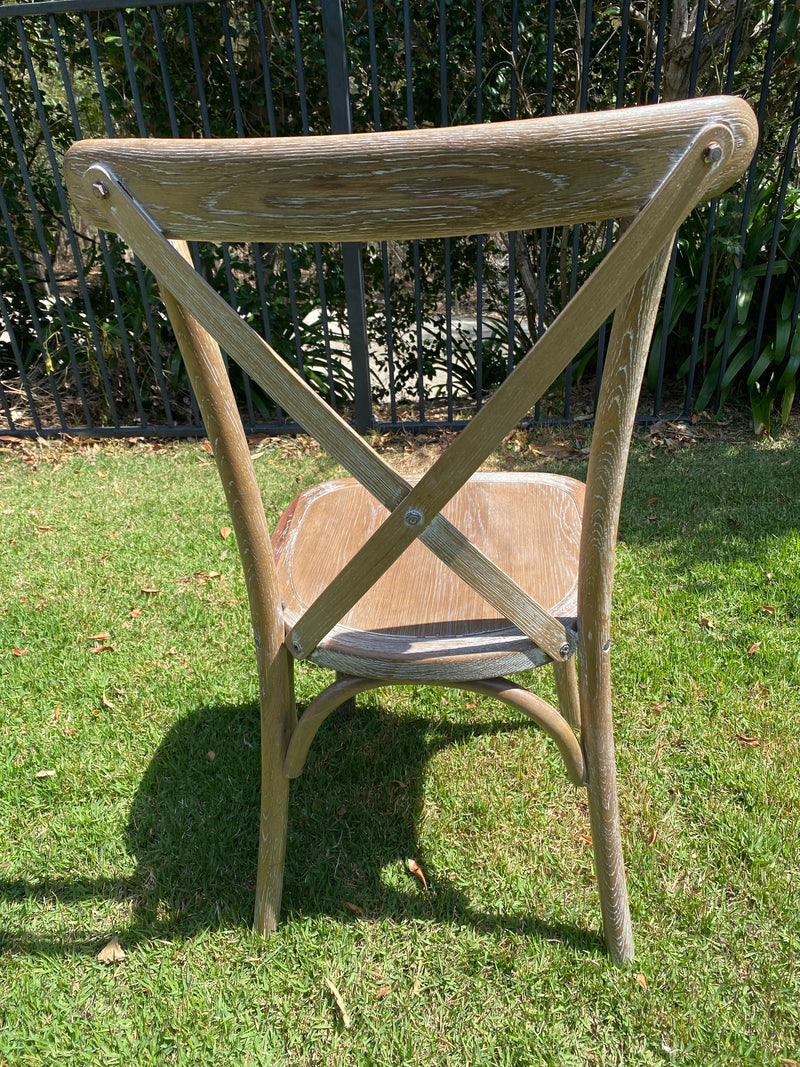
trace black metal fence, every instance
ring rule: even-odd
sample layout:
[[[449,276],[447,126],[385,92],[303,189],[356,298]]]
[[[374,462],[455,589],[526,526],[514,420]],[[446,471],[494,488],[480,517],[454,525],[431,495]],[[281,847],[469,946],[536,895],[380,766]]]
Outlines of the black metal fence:
[[[722,91],[746,95],[757,109],[762,135],[758,156],[740,187],[691,217],[676,240],[646,381],[644,414],[687,418],[696,409],[716,409],[732,395],[750,402],[757,424],[788,415],[800,367],[800,185],[796,139],[800,112],[800,39],[797,3],[770,2],[661,0],[643,13],[629,1],[605,6],[584,0],[579,7],[521,0],[329,0],[300,4],[293,0],[53,0],[0,7],[1,213],[7,236],[0,267],[0,433],[192,434],[201,432],[198,413],[149,273],[112,237],[95,234],[70,209],[60,178],[63,153],[73,140],[90,136],[274,136],[485,121],[645,103]],[[475,410],[554,317],[614,234],[613,225],[381,246],[227,246],[193,249],[198,269],[333,403],[364,429],[458,424]],[[554,421],[592,415],[607,333],[602,330],[531,415]],[[243,376],[237,382],[247,429],[272,432],[293,428],[271,400]]]

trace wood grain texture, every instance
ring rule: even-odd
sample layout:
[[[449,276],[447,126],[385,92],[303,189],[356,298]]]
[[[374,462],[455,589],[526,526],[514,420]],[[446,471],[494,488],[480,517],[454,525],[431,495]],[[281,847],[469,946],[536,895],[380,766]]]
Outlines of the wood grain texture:
[[[517,663],[517,671],[546,661],[547,656],[502,614],[459,578],[419,541],[415,541],[320,642],[311,656],[314,662],[348,673],[381,678],[399,675],[422,680],[427,676],[473,678],[502,673],[492,665]],[[572,479],[544,474],[476,474],[445,507],[445,515],[464,536],[569,629],[574,630],[583,484]],[[285,621],[290,629],[379,526],[388,512],[355,480],[341,480],[310,488],[295,500],[281,518],[273,534]]]
[[[575,731],[580,730],[580,702],[575,657],[571,657],[567,662],[553,661],[554,676],[560,713]]]
[[[699,199],[707,193],[716,167],[724,167],[735,149],[733,134],[724,124],[704,127],[676,164],[672,172],[602,262],[485,406],[481,408],[445,453],[422,478],[380,528],[341,571],[293,629],[288,639],[296,654],[307,655],[342,616],[418,536],[423,536],[432,519],[520,420],[613,311]],[[720,146],[720,160],[709,166],[703,151],[710,142]],[[553,658],[563,658],[546,645],[554,636],[540,628],[538,640]],[[417,525],[410,527],[405,518],[410,510],[422,517]]]
[[[110,217],[125,236],[127,242],[194,319],[223,344],[227,352],[360,481],[389,508],[398,508],[410,491],[407,483],[384,461],[201,278],[146,217],[109,170],[97,164],[89,174],[104,181],[108,194],[103,202]],[[447,522],[430,511],[419,535],[436,554],[444,555],[459,576],[505,612],[507,617],[554,659],[572,653],[571,638],[562,625],[539,606]],[[358,597],[346,583],[337,585],[305,624],[305,633],[292,635],[290,646],[295,656],[308,657],[322,637]],[[359,566],[362,585],[369,575],[376,581],[379,574]],[[334,600],[354,597],[337,612]],[[409,530],[408,543],[416,534]],[[373,556],[373,567],[381,563]],[[453,484],[450,496],[459,485]]]
[[[579,587],[579,676],[582,740],[587,763],[588,793],[593,848],[606,943],[612,959],[622,964],[633,957],[633,942],[618,812],[610,675],[611,626],[610,617],[618,523],[631,434],[672,241],[668,242],[615,314],[598,403],[587,481],[586,506],[582,535]]]
[[[555,742],[564,763],[570,782],[576,786],[585,785],[585,766],[583,752],[571,727],[555,709],[539,697],[505,677],[477,679],[473,681],[455,681],[451,679],[430,677],[429,684],[488,696],[522,712],[538,725]],[[297,777],[301,773],[311,744],[322,723],[344,701],[360,693],[389,684],[416,684],[408,679],[382,679],[354,677],[338,679],[319,694],[306,709],[297,725],[287,751],[284,772],[288,777]]]
[[[226,369],[217,343],[179,304],[168,290],[161,291],[206,426],[234,528],[247,587],[257,660],[261,714],[262,784],[255,914],[255,927],[266,935],[276,929],[280,911],[288,815],[288,781],[283,773],[284,755],[296,721],[293,685],[293,665],[283,642],[284,629],[270,537],[248,447]],[[183,242],[177,246],[178,253],[188,259],[189,251]]]
[[[93,163],[102,161],[117,173],[130,192],[167,236],[193,240],[234,241],[367,241],[482,233],[625,217],[635,214],[672,170],[686,148],[705,125],[722,121],[731,129],[735,148],[708,188],[709,196],[722,191],[743,168],[757,137],[750,108],[731,97],[713,97],[596,114],[577,114],[486,125],[340,136],[217,140],[115,140],[79,142],[68,151],[65,162],[66,181],[77,207],[96,226],[108,223],[84,176]]]
[[[696,203],[725,190],[749,162],[758,136],[754,115],[742,100],[712,98],[638,109],[466,128],[324,138],[218,141],[111,141],[78,143],[66,154],[66,178],[74,201],[91,222],[121,234],[168,291],[165,299],[209,433],[242,553],[258,657],[262,718],[262,804],[256,923],[264,933],[274,929],[279,914],[286,831],[287,775],[298,771],[321,721],[340,703],[385,681],[424,681],[489,694],[531,716],[557,742],[572,782],[587,781],[593,844],[605,937],[612,960],[625,962],[633,951],[617,803],[610,682],[610,615],[616,533],[630,435],[672,236]],[[616,245],[513,373],[435,465],[413,485],[391,469],[191,270],[186,246],[171,247],[167,236],[205,240],[344,241],[454,235],[631,216],[636,216]],[[477,469],[613,311],[614,319],[593,436],[582,525],[578,490],[557,480],[539,482],[540,504],[546,497],[553,516],[542,522],[508,523],[502,481],[471,480]],[[299,497],[276,530],[277,568],[247,447],[217,342],[373,494],[339,483]],[[342,674],[295,723],[292,664],[286,640]],[[500,675],[542,662],[553,658],[561,713]],[[570,646],[562,647],[575,606],[576,561],[580,654],[578,696]],[[487,521],[477,498],[484,492],[503,521]],[[467,677],[456,661],[473,663],[478,677]],[[580,705],[581,748],[572,729]],[[304,526],[312,534],[311,547],[299,544]]]

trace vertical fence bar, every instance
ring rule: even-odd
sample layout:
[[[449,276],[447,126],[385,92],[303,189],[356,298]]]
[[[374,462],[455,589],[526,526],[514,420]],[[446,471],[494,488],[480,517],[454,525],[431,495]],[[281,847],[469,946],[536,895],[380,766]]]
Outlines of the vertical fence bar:
[[[98,241],[111,292],[122,349],[134,399],[138,419],[143,430],[147,428],[148,418],[142,401],[141,392],[130,342],[130,333],[125,322],[118,288],[107,236],[102,230],[98,235]],[[76,140],[82,139],[82,131],[69,70],[55,19],[51,14],[49,21],[50,29]],[[75,261],[81,277],[83,273],[80,255],[75,253]],[[68,212],[65,218],[69,221]]]
[[[741,274],[741,261],[746,239],[760,155],[760,142],[756,148],[749,170],[742,209],[742,221],[739,236],[739,254],[736,258],[731,289],[718,377],[714,394],[714,412],[718,413],[721,403],[722,389],[729,358],[733,323],[736,313]],[[774,53],[781,13],[781,0],[774,0],[773,10],[757,114],[759,129],[763,129]],[[732,84],[736,53],[733,49],[730,56],[726,89]],[[737,14],[741,9],[741,0],[737,6]]]
[[[545,88],[544,115],[552,115],[553,101],[556,0],[549,0],[545,60]],[[547,274],[549,235],[548,230],[539,230],[538,312],[537,336],[541,336],[547,328]],[[570,418],[572,374],[572,363],[565,370],[565,389],[563,415],[566,420]]]
[[[46,352],[46,342],[34,295],[32,291],[2,185],[0,183],[0,210],[7,232],[17,274],[21,285],[26,308],[34,331],[37,345],[42,354]],[[41,426],[35,400],[32,394],[22,352],[17,340],[13,319],[4,299],[3,317],[14,357],[17,362],[23,387],[30,404],[31,415],[36,429],[41,430]],[[47,369],[47,381],[56,409],[61,431],[66,429],[66,422],[55,375],[52,369]],[[6,108],[7,95],[1,69],[0,72],[0,98]],[[12,116],[7,114],[8,122],[12,122]]]
[[[380,246],[383,284],[383,303],[390,413],[391,423],[397,423],[397,395],[394,350],[394,333],[391,300],[391,275],[387,242],[382,242]],[[374,5],[373,0],[367,0],[368,34],[370,70],[370,89],[372,101],[373,125],[376,131],[381,130],[381,120],[378,81],[378,60]]]
[[[800,120],[800,89],[795,99],[789,137],[785,151],[785,157],[775,211],[772,236],[769,249],[753,352],[750,363],[751,371],[755,369],[759,358],[766,320],[770,290],[774,275],[777,250],[783,222],[783,216],[791,173],[791,165],[795,150]],[[800,285],[795,306],[800,298]],[[755,381],[750,385],[751,391],[756,385]],[[789,350],[789,341],[787,337],[787,354]],[[795,329],[797,324],[795,311]]]
[[[445,296],[445,340],[447,399],[447,419],[452,423],[454,419],[453,341],[452,251],[451,238],[445,238],[443,243]],[[449,125],[447,64],[447,33],[445,0],[440,0],[438,12],[439,41],[440,126],[445,127]]]
[[[10,310],[1,289],[0,291],[0,320],[8,337],[8,343],[11,348],[22,388],[35,429],[40,432],[42,428],[36,403],[30,387],[16,333]],[[11,430],[15,429],[12,411],[7,402],[5,388],[3,394],[3,406],[8,424]],[[5,198],[0,190],[2,213],[5,221],[7,214],[5,207]],[[57,391],[54,396],[57,400]]]
[[[60,171],[55,158],[49,124],[22,22],[18,20],[18,30],[20,42],[42,131],[45,137],[47,155],[71,253],[76,266],[77,282],[86,312],[91,340],[94,345],[97,362],[111,418],[115,427],[120,428],[115,398],[104,353],[104,348],[95,314],[67,204],[66,193],[61,182]],[[57,281],[54,277],[53,292],[57,303],[61,305],[62,300]]]
[[[88,428],[93,428],[94,422],[88,400],[80,374],[75,346],[59,291],[53,260],[46,237],[44,225],[38,208],[28,165],[4,80],[0,70],[0,94],[7,117],[13,146],[31,213],[31,217],[52,298],[61,327],[68,354],[70,367],[74,376],[82,412]],[[48,358],[46,339],[40,334],[42,351],[46,358],[46,367]],[[39,314],[34,301],[30,308],[33,318],[38,319]]]
[[[133,318],[126,292],[114,267],[119,255],[114,241],[100,234],[95,247],[108,277],[102,295],[80,262],[85,253],[78,236],[70,231],[66,202],[56,164],[60,148],[53,143],[55,115],[47,95],[39,33],[34,37],[33,17],[49,23],[53,52],[45,61],[63,84],[62,102],[67,122],[71,122],[76,137],[80,137],[84,103],[80,94],[96,90],[96,112],[108,135],[153,134],[165,127],[174,135],[192,135],[198,113],[206,137],[216,125],[214,92],[223,78],[222,98],[241,136],[252,126],[249,98],[243,71],[250,77],[251,50],[247,48],[246,68],[239,68],[247,42],[237,40],[236,32],[246,24],[245,0],[209,0],[204,6],[220,11],[215,40],[223,47],[208,67],[208,43],[197,36],[215,23],[215,18],[200,17],[199,3],[196,27],[190,0],[110,0],[103,6],[96,0],[49,5],[0,5],[0,24],[16,25],[20,53],[15,40],[8,56],[0,56],[0,64],[25,61],[25,106],[33,109],[42,131],[41,162],[37,155],[36,171],[26,155],[25,137],[28,127],[17,121],[16,103],[5,93],[0,69],[0,92],[11,138],[11,163],[20,176],[21,202],[31,201],[23,210],[26,237],[30,230],[33,239],[20,242],[15,231],[17,206],[0,194],[0,212],[9,235],[7,261],[20,280],[0,296],[0,346],[3,362],[0,384],[0,415],[8,421],[12,432],[62,432],[81,427],[95,432],[104,429],[96,424],[108,418],[117,432],[123,431],[121,417],[132,418],[143,433],[161,430],[152,414],[162,404],[168,431],[177,433],[191,428],[178,425],[173,411],[174,385],[164,367],[158,343],[161,323],[149,302],[149,282],[140,264],[134,263],[153,368],[143,370],[132,329],[125,326],[125,317]],[[314,96],[311,121],[304,82],[303,61],[309,62],[309,41],[299,27],[311,26],[309,8],[292,0],[286,5],[265,5],[264,0],[253,0],[258,38],[255,48],[260,52],[269,133],[277,134],[276,100],[289,117],[296,106],[305,132],[319,123],[319,100]],[[417,86],[420,77],[434,77],[433,27],[438,17],[439,32],[438,51],[441,124],[450,122],[448,92],[462,92],[450,55],[451,45],[464,34],[463,11],[445,0],[424,7],[405,0],[392,6],[401,22],[405,49],[405,96],[408,127],[431,120],[431,102],[423,99]],[[523,92],[530,93],[526,78],[528,41],[519,34],[524,20],[526,31],[537,24],[534,7],[512,0],[501,9],[509,15],[508,36],[500,41],[509,59],[500,58],[499,66],[509,62],[511,79],[507,88],[498,80],[498,8],[488,6],[477,0],[469,11],[474,13],[474,91],[474,121],[497,117],[498,93],[505,93],[509,116],[516,115]],[[757,210],[759,226],[767,219],[763,275],[759,275],[758,312],[754,300],[748,342],[754,347],[749,366],[755,367],[760,351],[770,342],[776,285],[785,283],[777,274],[783,209],[789,192],[789,157],[796,144],[799,102],[795,102],[795,112],[790,122],[791,103],[787,103],[780,118],[786,119],[787,157],[782,169],[773,164],[769,175],[775,178],[775,198],[766,205],[756,198],[758,176],[764,172],[765,161],[757,156],[749,172],[744,193],[738,239],[743,250],[751,213]],[[420,246],[414,246],[412,278],[416,324],[419,424],[452,423],[455,417],[454,386],[459,380],[454,324],[457,245],[449,240],[443,244],[444,291],[440,294],[436,326],[446,355],[447,407],[440,417],[426,398],[425,370],[431,370],[426,350],[428,299],[423,300]],[[346,300],[356,396],[355,422],[362,430],[373,423],[371,396],[363,251],[356,245],[353,252],[343,250],[346,284]],[[312,10],[322,13],[322,31],[332,130],[340,133],[351,130],[348,45],[342,0],[321,0]],[[734,256],[731,286],[725,293],[719,344],[715,344],[715,363],[706,376],[705,398],[715,376],[713,405],[718,410],[733,371],[739,369],[743,352],[738,325],[738,291],[745,278],[744,269]],[[692,331],[682,415],[689,416],[701,359],[703,333],[706,323],[715,227],[721,219],[716,203],[712,203],[703,231],[705,242],[699,264],[696,307],[686,332]],[[667,65],[669,60],[671,0],[658,0],[651,6],[647,34],[654,44],[641,75],[652,87],[652,100],[675,91]],[[53,255],[49,219],[37,208],[34,191],[42,165],[53,172],[53,181],[48,195],[64,217],[67,256],[75,260],[77,275],[77,294],[62,284],[63,251],[58,261]],[[555,73],[567,20],[576,17],[548,0],[545,53],[539,65],[544,86],[544,111],[549,114],[555,109],[554,96],[561,100],[563,87],[556,85]],[[596,30],[592,0],[574,6],[580,23],[580,77],[575,102],[581,110],[589,106],[590,96],[599,88],[599,52],[593,47],[592,32]],[[753,27],[752,5],[746,0],[737,0],[731,36],[715,61],[719,66],[726,63],[725,90],[733,90],[740,72],[739,51],[753,70],[752,42],[745,37]],[[483,293],[484,281],[496,267],[485,258],[488,246],[479,238],[476,245],[476,300],[475,407],[480,407],[488,373],[484,363],[489,350],[482,334],[487,311]],[[653,351],[649,377],[654,388],[653,415],[660,415],[664,404],[669,340],[666,329],[678,292],[676,244],[667,277],[660,351]],[[640,27],[629,0],[622,0],[619,10],[616,104],[624,104],[638,54],[633,43]],[[265,23],[268,16],[280,49],[281,18],[290,16],[294,38],[297,95],[295,100],[290,64],[283,81],[274,83],[281,95],[273,101]],[[762,16],[768,27],[759,23],[764,52],[758,116],[762,125],[767,114],[780,21],[787,6],[782,0],[774,0],[770,13]],[[708,60],[704,32],[708,0],[697,0],[690,13],[695,23],[688,74],[688,95],[708,90]],[[288,247],[284,250],[288,277],[288,295],[300,372],[307,375],[311,365],[304,367],[300,317],[306,311],[306,275],[298,269],[300,261]],[[376,5],[375,0],[359,0],[359,19],[365,11],[368,23],[373,126],[380,128],[378,64],[382,45],[376,38],[376,13],[392,29],[389,5]],[[550,303],[546,282],[554,247],[558,248],[558,238],[542,232],[530,248],[538,257],[540,267],[535,315],[530,325],[537,336],[547,328]],[[392,272],[386,245],[380,251],[383,278],[386,349],[391,420],[397,422],[395,353],[397,348],[389,296]],[[521,329],[515,314],[520,288],[515,271],[526,251],[519,236],[508,235],[508,283],[506,317],[508,339],[507,364],[513,366],[515,335]],[[333,358],[321,250],[315,249],[316,276],[323,319],[320,331],[328,373],[328,398],[334,406],[338,400],[332,384]],[[66,52],[56,22],[56,12],[74,12],[64,27],[76,25],[78,44],[85,59],[74,84],[68,43]],[[256,246],[253,251],[255,277],[267,336],[270,332],[265,258]],[[571,291],[584,261],[567,235],[563,264],[564,288]],[[797,331],[797,310],[800,299],[791,289],[784,302],[783,325],[789,312],[789,344]],[[186,79],[177,73],[182,48],[196,76],[188,98],[181,96]],[[566,373],[563,417],[572,418],[572,367]],[[98,376],[90,389],[83,348],[86,344],[98,354],[91,356]],[[37,409],[37,382],[48,385],[46,421]],[[174,9],[184,8],[188,37],[176,38]],[[42,285],[32,276],[27,259],[29,251],[42,266]],[[56,342],[63,361],[60,368],[48,368],[48,350],[52,353]],[[245,382],[248,419],[255,426],[256,405]],[[96,386],[103,395],[103,418],[95,410],[92,388]],[[110,335],[115,339],[114,361],[104,358],[104,345]],[[161,115],[153,105],[153,91],[161,76]],[[605,337],[601,330],[598,346],[598,376],[602,369]],[[104,38],[107,31],[119,34],[115,53]],[[42,370],[41,378],[29,381],[26,363]],[[230,282],[235,270],[225,249],[226,271]],[[124,382],[125,398],[117,388],[116,375]],[[527,274],[523,279],[526,296],[530,296]],[[217,59],[227,60],[227,71],[223,71]],[[8,81],[19,92],[15,75]],[[317,41],[315,23],[310,38]],[[65,384],[69,390],[69,403],[65,398]],[[460,21],[449,23],[457,12]],[[230,90],[223,81],[227,72]],[[520,56],[522,41],[527,52]],[[350,264],[351,253],[359,258]],[[465,105],[458,103],[460,116]]]
[[[235,68],[235,63],[227,0],[220,2],[220,12],[224,45],[227,61],[228,77],[231,90],[231,97],[237,134],[240,138],[245,136],[244,122]],[[225,242],[221,246],[227,279],[230,301],[234,308],[237,304],[236,287],[229,243]],[[248,374],[242,373],[242,385],[248,418],[248,425],[251,430],[256,422],[251,383]],[[255,262],[261,261],[259,253],[257,249],[252,252]]]
[[[169,388],[165,372],[147,285],[147,275],[140,260],[134,256],[134,267],[143,306],[158,393],[164,410],[166,424],[171,428],[175,425]],[[161,40],[155,9],[150,7],[149,11],[159,45],[159,61],[170,120],[170,127],[175,137],[177,128],[172,93],[166,63],[166,58]],[[137,128],[145,129],[144,115],[136,77],[136,65],[131,60],[128,70],[129,80],[137,114]],[[98,62],[97,86],[102,100],[106,99],[105,86]],[[94,56],[96,50],[91,29],[87,24],[87,31]],[[109,137],[114,137],[116,132],[109,116],[107,121]],[[122,40],[129,44],[127,31]]]
[[[477,235],[476,241],[476,406],[479,410],[483,403],[484,379],[483,354],[484,312],[483,299],[484,277],[484,248],[485,244],[483,235]],[[482,37],[482,1],[477,0],[475,7],[476,30],[475,39],[475,123],[482,123],[482,79],[483,44]]]
[[[419,408],[419,421],[425,423],[426,401],[424,379],[424,355],[422,326],[420,251],[419,242],[415,240],[412,244],[415,321],[415,335],[417,351],[417,400]],[[413,84],[412,39],[412,23],[409,0],[403,0],[403,13],[404,59],[406,82],[406,111],[407,125],[410,130],[415,128],[415,118]]]
[[[361,248],[358,243],[346,242],[342,247],[350,353],[352,363],[355,407],[354,420],[356,427],[361,433],[372,427],[373,421],[363,268]],[[322,0],[323,35],[332,133],[352,133],[347,53],[341,0]]]

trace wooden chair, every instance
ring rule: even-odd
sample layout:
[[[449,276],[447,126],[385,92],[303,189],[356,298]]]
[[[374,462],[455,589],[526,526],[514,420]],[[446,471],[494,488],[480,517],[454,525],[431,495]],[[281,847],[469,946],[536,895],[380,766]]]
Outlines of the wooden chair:
[[[618,817],[609,671],[610,612],[617,526],[629,440],[671,244],[677,227],[699,201],[721,194],[744,170],[753,152],[758,131],[750,108],[739,99],[720,97],[635,109],[445,129],[285,139],[80,141],[68,151],[65,166],[69,190],[81,215],[99,227],[120,234],[157,277],[205,421],[236,532],[247,584],[258,663],[262,724],[262,801],[255,923],[265,934],[277,928],[282,890],[289,779],[299,774],[315,731],[334,709],[360,692],[390,683],[425,682],[491,695],[527,714],[556,741],[571,783],[586,786],[604,932],[610,954],[618,963],[632,958],[633,947]],[[609,253],[515,370],[423,477],[407,480],[386,464],[193,270],[185,241],[353,242],[451,236],[566,225],[604,219],[630,219]],[[586,487],[571,479],[542,474],[479,474],[478,468],[612,312],[613,326],[594,428]],[[249,451],[219,345],[355,477],[306,490],[289,507],[270,538]],[[305,658],[338,672],[297,721],[293,694],[293,662]],[[548,662],[554,666],[559,711],[504,676]]]

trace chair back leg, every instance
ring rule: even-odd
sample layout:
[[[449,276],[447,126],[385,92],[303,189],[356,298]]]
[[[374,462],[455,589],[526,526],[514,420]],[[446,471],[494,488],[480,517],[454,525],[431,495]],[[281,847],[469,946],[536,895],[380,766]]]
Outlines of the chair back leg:
[[[254,926],[263,936],[275,932],[279,920],[284,874],[288,817],[289,780],[284,773],[284,760],[286,749],[286,719],[295,720],[295,710],[293,677],[294,661],[283,645],[269,663],[259,663],[261,716],[261,805],[259,825],[259,842]]]
[[[286,847],[289,781],[282,770],[289,739],[296,724],[292,659],[284,643],[284,630],[272,547],[260,493],[244,431],[218,344],[166,289],[161,291],[207,430],[233,522],[248,593],[258,668],[261,718],[261,805],[255,915],[255,927],[264,935],[276,930],[280,912]],[[179,252],[188,260],[190,251],[184,242],[174,242]]]
[[[592,841],[605,938],[611,959],[620,964],[632,959],[634,951],[619,819],[613,728],[610,668],[611,633],[610,620],[616,542],[623,485],[639,394],[639,387],[648,355],[672,240],[667,242],[615,313],[594,428],[583,519],[579,584],[579,655],[581,735],[585,758]]]

